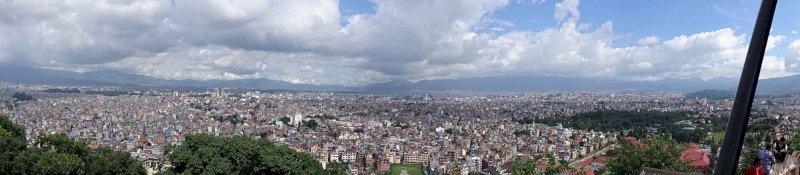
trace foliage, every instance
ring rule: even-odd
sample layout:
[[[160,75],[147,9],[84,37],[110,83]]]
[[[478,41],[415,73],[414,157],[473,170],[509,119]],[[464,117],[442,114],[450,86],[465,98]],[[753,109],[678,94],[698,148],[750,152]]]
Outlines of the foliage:
[[[699,142],[706,139],[707,130],[701,127],[694,130],[683,130],[684,125],[676,124],[677,122],[691,119],[690,116],[694,113],[688,112],[672,112],[650,111],[635,111],[613,110],[600,110],[589,112],[576,114],[572,116],[540,119],[537,122],[551,125],[562,124],[563,127],[584,130],[591,130],[608,132],[613,131],[620,131],[633,129],[633,135],[643,139],[647,132],[646,128],[650,127],[657,128],[659,133],[670,135],[676,140],[680,142],[690,142],[688,141]]]
[[[522,118],[513,118],[512,121],[517,122],[520,124],[529,124],[534,123],[534,119],[529,117],[524,117]]]
[[[51,93],[80,93],[81,91],[79,89],[75,88],[67,89],[51,88],[51,89],[44,90],[44,92]]]
[[[36,100],[33,97],[25,93],[16,92],[13,96],[11,97],[15,99],[15,101],[29,101]]]
[[[143,95],[140,93],[134,93],[126,91],[100,91],[88,90],[83,93],[88,94],[99,94],[105,96],[112,96],[129,95]]]
[[[280,121],[287,125],[290,123],[291,119],[288,117],[282,117],[278,120]]]
[[[575,169],[569,166],[568,167],[568,163],[564,162],[557,163],[555,155],[551,154],[547,154],[547,160],[546,169],[542,170],[537,170],[535,165],[538,165],[538,162],[534,161],[529,157],[525,157],[520,161],[514,164],[512,173],[515,175],[527,175],[540,174],[544,175],[559,174],[565,171],[563,170],[575,171]]]
[[[714,89],[708,89],[704,90],[691,93],[685,95],[686,98],[704,98],[716,100],[728,99],[732,99],[735,95],[735,92],[731,91],[722,90]]]
[[[101,148],[94,153],[90,155],[87,161],[86,168],[93,171],[98,172],[105,172],[109,174],[141,174],[142,169],[142,165],[136,160],[131,158],[130,154],[126,152],[114,151],[108,148]]]
[[[244,122],[244,118],[241,117],[237,114],[233,114],[231,115],[223,116],[219,116],[213,117],[216,121],[221,122],[229,122],[234,125],[241,124],[245,123]]]
[[[304,122],[304,125],[312,130],[316,130],[317,126],[318,128],[318,122],[317,124],[316,120],[309,120],[308,122]]]
[[[530,131],[527,129],[522,129],[520,130],[516,130],[513,134],[519,137],[519,136],[524,135],[529,135]]]
[[[455,135],[459,135],[463,134],[459,131],[452,128],[447,128],[449,129],[445,129],[445,133]]]
[[[169,169],[169,173],[182,174],[322,174],[325,172],[317,161],[307,154],[297,152],[285,146],[278,146],[266,140],[254,140],[243,136],[239,136],[227,138],[220,138],[205,134],[196,134],[187,136],[185,141],[179,146],[168,149],[168,158],[172,162],[173,168]]]
[[[537,163],[531,159],[532,158],[526,156],[521,160],[515,163],[513,167],[513,171],[512,171],[514,175],[524,175],[535,174],[536,172],[536,167]]]
[[[23,127],[14,123],[6,117],[0,115],[0,130],[5,133],[0,136],[0,156],[0,174],[8,174],[15,163],[13,159],[26,149],[26,140]]]
[[[788,137],[786,143],[787,145],[788,153],[790,154],[796,151],[800,151],[800,129],[796,130],[795,130],[789,138]]]
[[[545,171],[545,174],[558,174],[562,172],[566,169],[573,170],[571,167],[567,166],[567,164],[565,163],[556,163],[556,159],[554,155],[552,154],[548,154],[548,162],[547,167]]]
[[[740,165],[738,168],[738,172],[743,173],[744,173],[751,164],[756,160],[756,156],[758,151],[758,148],[744,148],[742,151],[740,158]]]
[[[63,134],[43,135],[39,137],[35,147],[26,148],[26,141],[23,127],[15,124],[4,116],[0,116],[0,129],[10,133],[0,137],[0,150],[0,174],[145,174],[143,166],[126,152],[114,151],[106,148],[102,148],[98,151],[94,152],[89,149],[84,142],[70,138]]]
[[[11,173],[48,174],[82,174],[86,173],[85,164],[78,155],[58,152],[37,148],[32,148],[21,153],[14,159],[15,163]]]
[[[358,128],[354,129],[354,132],[359,133],[363,133],[364,131],[364,129],[362,128]]]
[[[312,118],[327,119],[337,119],[337,117],[329,114],[324,114],[322,115],[318,115],[308,116],[308,118]]]
[[[611,174],[639,174],[644,167],[654,168],[680,172],[689,172],[693,170],[688,162],[680,160],[680,155],[685,148],[684,146],[673,140],[667,140],[659,138],[649,140],[644,140],[644,145],[640,147],[630,142],[623,142],[619,148],[615,149],[615,156],[609,160],[605,167],[607,172]]]
[[[346,173],[348,169],[349,168],[347,163],[328,163],[326,166],[325,173],[323,174],[328,175],[337,175],[346,174]]]

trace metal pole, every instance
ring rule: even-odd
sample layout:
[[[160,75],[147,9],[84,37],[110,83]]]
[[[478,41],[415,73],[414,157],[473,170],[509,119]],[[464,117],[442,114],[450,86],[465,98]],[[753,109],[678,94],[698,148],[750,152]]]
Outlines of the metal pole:
[[[726,131],[717,165],[715,169],[715,174],[720,175],[730,175],[736,173],[737,168],[745,134],[755,93],[763,59],[772,22],[777,0],[763,0],[758,14],[741,76],[728,125]]]

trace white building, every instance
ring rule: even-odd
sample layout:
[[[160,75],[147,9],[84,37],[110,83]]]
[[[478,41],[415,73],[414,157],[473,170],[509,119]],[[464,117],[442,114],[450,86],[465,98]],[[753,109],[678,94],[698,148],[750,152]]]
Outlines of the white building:
[[[295,126],[298,126],[303,119],[303,116],[300,114],[295,114],[295,115],[290,117],[290,123]]]

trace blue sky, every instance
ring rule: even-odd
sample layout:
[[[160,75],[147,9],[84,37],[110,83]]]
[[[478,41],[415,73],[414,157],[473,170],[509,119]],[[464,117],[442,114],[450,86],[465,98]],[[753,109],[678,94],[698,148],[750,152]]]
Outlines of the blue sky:
[[[635,45],[639,38],[655,35],[666,39],[681,35],[686,35],[725,28],[734,28],[738,34],[747,34],[749,39],[761,1],[755,0],[676,0],[672,1],[656,0],[590,0],[581,2],[580,6],[581,14],[581,22],[597,25],[607,21],[613,22],[615,33],[619,35],[619,41],[613,44],[621,47]],[[553,16],[554,11],[553,6],[560,1],[551,0],[539,3],[521,2],[512,1],[509,5],[490,14],[494,18],[513,23],[513,25],[498,33],[513,31],[539,31],[545,28],[554,26],[558,23]],[[800,1],[779,1],[773,24],[772,35],[784,35],[788,41],[797,39],[799,35],[791,32],[800,30],[800,21],[795,17],[800,17]],[[369,0],[339,0],[340,10],[343,19],[355,14],[374,14],[377,8],[375,3]],[[777,48],[771,52],[782,53],[785,49]],[[342,20],[342,25],[346,25],[346,20]]]

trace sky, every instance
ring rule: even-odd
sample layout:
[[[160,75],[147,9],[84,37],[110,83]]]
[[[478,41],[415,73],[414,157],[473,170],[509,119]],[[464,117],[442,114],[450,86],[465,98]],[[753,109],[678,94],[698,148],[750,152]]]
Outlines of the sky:
[[[245,79],[262,78],[296,83],[353,86],[396,80],[417,81],[421,80],[503,76],[599,77],[626,80],[659,80],[667,78],[738,78],[743,64],[760,1],[752,0],[605,0],[601,1],[561,0],[248,0],[213,1],[208,0],[1,0],[0,5],[0,64],[25,66],[82,72],[102,70],[113,70],[165,79]],[[800,1],[779,1],[762,69],[761,78],[783,77],[800,73],[800,17]]]

